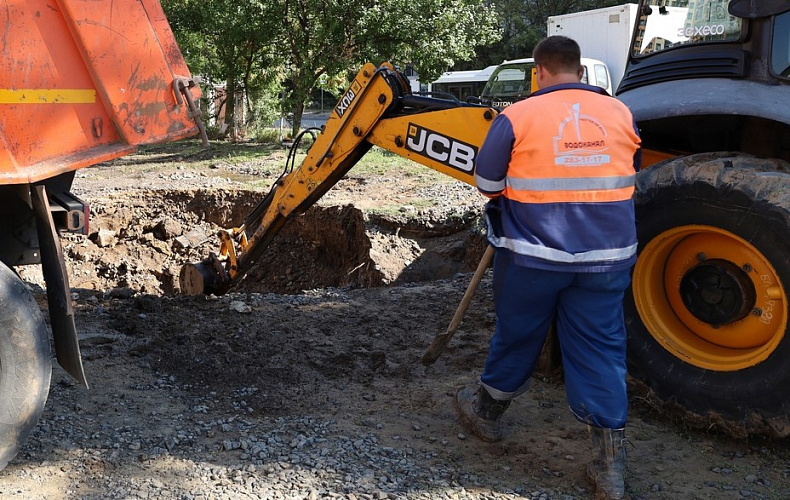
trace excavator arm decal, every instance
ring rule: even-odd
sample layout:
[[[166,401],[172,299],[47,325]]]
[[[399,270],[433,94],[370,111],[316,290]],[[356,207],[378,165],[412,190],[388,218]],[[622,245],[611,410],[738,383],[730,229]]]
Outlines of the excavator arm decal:
[[[473,175],[475,159],[496,112],[490,108],[479,106],[460,106],[454,108],[382,119],[367,138],[369,142],[468,184],[474,185]]]
[[[460,170],[465,173],[471,173],[474,168],[474,161],[478,151],[477,147],[415,124],[409,123],[405,147],[409,151],[439,162],[449,167]]]

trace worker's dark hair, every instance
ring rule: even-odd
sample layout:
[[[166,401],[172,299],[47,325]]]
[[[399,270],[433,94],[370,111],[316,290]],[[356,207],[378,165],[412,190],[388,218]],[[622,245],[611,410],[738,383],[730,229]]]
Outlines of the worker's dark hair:
[[[568,73],[577,74],[581,66],[581,53],[579,45],[572,39],[564,36],[554,35],[544,39],[533,49],[533,56],[535,63],[540,65],[547,69],[551,74]]]

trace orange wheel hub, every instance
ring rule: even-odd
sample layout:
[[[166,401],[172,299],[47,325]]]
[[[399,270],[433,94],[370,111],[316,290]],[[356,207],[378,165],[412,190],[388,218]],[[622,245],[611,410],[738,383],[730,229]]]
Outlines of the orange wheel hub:
[[[673,228],[658,235],[644,247],[634,268],[632,288],[636,305],[643,323],[654,338],[666,349],[682,360],[699,367],[716,371],[733,371],[753,366],[768,358],[783,338],[787,324],[787,307],[784,289],[774,268],[761,252],[745,240],[725,230],[710,226],[691,225]]]

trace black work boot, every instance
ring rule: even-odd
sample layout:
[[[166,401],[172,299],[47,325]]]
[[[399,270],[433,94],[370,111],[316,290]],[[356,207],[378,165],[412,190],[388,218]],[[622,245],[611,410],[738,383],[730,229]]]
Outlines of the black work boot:
[[[464,427],[483,441],[491,443],[501,440],[502,436],[502,429],[498,421],[510,404],[510,400],[502,401],[493,399],[485,388],[479,386],[475,388],[462,388],[457,391],[453,399],[453,406]]]
[[[627,441],[624,435],[624,429],[609,429],[590,426],[594,459],[587,465],[587,479],[594,486],[595,500],[625,499],[624,475],[626,466],[626,454],[625,445]]]

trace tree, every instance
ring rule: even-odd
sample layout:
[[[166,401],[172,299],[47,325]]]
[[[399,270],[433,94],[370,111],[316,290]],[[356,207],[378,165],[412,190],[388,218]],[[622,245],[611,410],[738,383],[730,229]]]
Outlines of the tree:
[[[338,90],[347,83],[348,72],[368,61],[378,63],[387,60],[402,66],[410,64],[417,68],[423,78],[435,78],[458,61],[473,57],[475,44],[493,42],[499,35],[495,16],[484,0],[374,0],[366,2],[347,0],[163,0],[162,4],[181,47],[193,72],[224,80],[229,97],[240,88],[250,93],[254,84],[273,85],[273,81],[282,82],[285,103],[293,114],[293,134],[298,133],[306,103],[322,75],[328,75],[327,91]],[[233,124],[234,100],[228,99],[225,108],[225,123]]]
[[[386,60],[403,65],[409,63],[415,66],[423,76],[436,78],[458,60],[474,56],[475,43],[493,41],[497,36],[496,24],[482,0],[375,0],[369,3],[349,0],[280,0],[284,14],[287,59],[286,74],[291,86],[291,103],[293,111],[293,134],[298,132],[307,99],[322,75],[337,77],[367,61],[376,63]],[[331,77],[330,81],[345,82]]]
[[[282,53],[274,49],[281,36],[281,6],[276,2],[253,0],[162,0],[162,4],[175,35],[193,73],[207,76],[211,82],[221,81],[225,83],[224,120],[231,134],[235,132],[236,120],[236,95],[240,91],[253,98],[244,100],[250,103],[267,88],[276,84],[281,76],[279,72],[282,62]]]
[[[390,0],[379,9],[371,9],[365,22],[375,28],[366,32],[365,45],[367,51],[362,54],[364,59],[373,60],[378,57],[402,64],[412,63],[424,80],[435,79],[458,62],[474,57],[474,46],[492,43],[502,35],[495,13],[486,1],[474,0],[449,1],[445,0]]]
[[[622,0],[494,0],[492,6],[497,18],[501,20],[502,39],[490,44],[479,44],[476,48],[476,56],[466,62],[453,69],[477,69],[500,63],[504,60],[522,58],[531,56],[533,48],[547,33],[547,19],[551,16],[594,9],[621,4]]]

